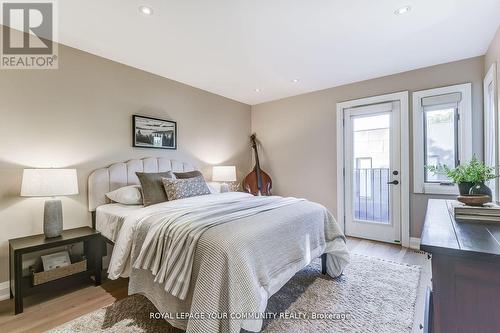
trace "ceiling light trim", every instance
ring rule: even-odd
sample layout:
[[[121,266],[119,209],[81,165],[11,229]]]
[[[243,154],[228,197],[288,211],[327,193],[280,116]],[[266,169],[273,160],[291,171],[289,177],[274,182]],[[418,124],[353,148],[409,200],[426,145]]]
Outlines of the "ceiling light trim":
[[[149,16],[153,15],[154,11],[153,11],[152,7],[145,5],[140,5],[138,9],[140,13],[141,14],[145,16]]]
[[[412,7],[409,5],[405,5],[395,10],[394,14],[398,16],[404,15],[409,13],[410,11],[411,13]]]

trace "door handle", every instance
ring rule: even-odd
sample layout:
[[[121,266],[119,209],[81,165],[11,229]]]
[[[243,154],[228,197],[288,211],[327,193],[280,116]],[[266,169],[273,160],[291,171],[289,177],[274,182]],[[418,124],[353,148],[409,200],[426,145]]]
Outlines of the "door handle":
[[[392,185],[398,185],[399,183],[399,181],[397,180],[393,180],[395,181],[387,182],[387,184]]]

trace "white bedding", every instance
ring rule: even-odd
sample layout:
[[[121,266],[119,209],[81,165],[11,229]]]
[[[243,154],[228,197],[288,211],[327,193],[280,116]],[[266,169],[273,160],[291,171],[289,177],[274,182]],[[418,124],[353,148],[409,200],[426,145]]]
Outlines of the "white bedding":
[[[257,313],[265,310],[268,298],[278,290],[298,271],[309,264],[311,260],[327,252],[327,271],[332,277],[340,274],[349,261],[349,256],[343,235],[333,217],[323,206],[304,200],[293,205],[228,222],[209,229],[201,236],[195,255],[192,277],[188,297],[183,301],[164,291],[164,286],[154,282],[154,277],[149,270],[131,269],[131,265],[137,258],[148,232],[156,219],[169,214],[179,208],[188,209],[207,201],[221,201],[246,196],[252,201],[252,196],[242,193],[224,193],[184,199],[158,204],[132,211],[122,222],[113,252],[108,272],[111,279],[130,275],[129,293],[140,293],[146,295],[161,312],[175,313],[184,312],[209,313]],[[171,324],[188,332],[239,332],[240,327],[255,332],[261,329],[262,320],[201,320],[187,321],[174,318],[167,319]]]
[[[100,232],[105,237],[113,242],[116,242],[119,232],[127,216],[130,216],[131,214],[139,212],[143,207],[142,205],[125,205],[116,203],[99,206],[96,210],[96,230]]]

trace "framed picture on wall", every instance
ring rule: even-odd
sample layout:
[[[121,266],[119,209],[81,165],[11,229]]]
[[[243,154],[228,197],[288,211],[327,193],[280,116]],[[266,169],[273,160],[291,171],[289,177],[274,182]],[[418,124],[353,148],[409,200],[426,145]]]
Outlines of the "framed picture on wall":
[[[177,125],[175,121],[165,120],[137,115],[133,115],[133,147],[166,149],[177,149]]]

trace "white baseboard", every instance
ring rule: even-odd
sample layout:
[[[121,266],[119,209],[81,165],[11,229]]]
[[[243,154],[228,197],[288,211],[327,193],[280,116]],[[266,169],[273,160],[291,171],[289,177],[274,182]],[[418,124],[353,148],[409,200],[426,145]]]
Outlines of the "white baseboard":
[[[411,249],[420,250],[420,238],[412,237],[410,237],[410,247]]]
[[[0,283],[0,301],[5,300],[10,298],[10,285],[9,281],[5,281],[5,282]]]

